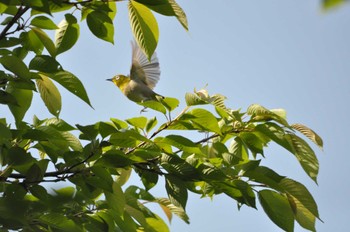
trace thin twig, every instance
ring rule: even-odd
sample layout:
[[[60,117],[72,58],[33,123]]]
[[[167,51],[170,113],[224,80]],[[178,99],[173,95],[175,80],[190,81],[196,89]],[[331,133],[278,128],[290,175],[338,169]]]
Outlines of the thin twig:
[[[31,8],[27,6],[26,7],[20,6],[22,7],[19,7],[17,12],[15,16],[12,19],[6,26],[2,32],[0,34],[0,40],[4,39],[11,27],[16,23],[19,18],[21,18],[24,13],[27,13],[25,12]]]

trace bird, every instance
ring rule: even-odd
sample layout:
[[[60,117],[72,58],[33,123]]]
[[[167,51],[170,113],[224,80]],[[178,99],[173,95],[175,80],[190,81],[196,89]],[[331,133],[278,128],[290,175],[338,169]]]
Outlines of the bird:
[[[113,82],[129,100],[137,103],[141,103],[152,100],[155,101],[159,101],[165,97],[153,91],[154,88],[159,81],[161,72],[159,63],[156,52],[152,55],[149,61],[146,56],[136,42],[132,41],[131,43],[132,47],[132,62],[130,70],[130,74],[126,76],[121,74],[116,75],[112,78],[107,80]]]

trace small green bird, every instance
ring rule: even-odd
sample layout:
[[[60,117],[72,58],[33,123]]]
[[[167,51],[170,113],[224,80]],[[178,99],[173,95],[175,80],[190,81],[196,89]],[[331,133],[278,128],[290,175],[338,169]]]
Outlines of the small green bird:
[[[150,100],[154,100],[158,102],[159,98],[164,98],[164,97],[154,92],[153,89],[156,85],[159,80],[160,76],[160,68],[158,60],[156,53],[153,54],[150,61],[147,58],[135,41],[132,41],[132,63],[130,73],[131,74],[127,76],[123,75],[117,75],[110,79],[106,79],[109,81],[112,81],[122,92],[126,97],[132,101],[139,103],[140,102],[144,102]]]

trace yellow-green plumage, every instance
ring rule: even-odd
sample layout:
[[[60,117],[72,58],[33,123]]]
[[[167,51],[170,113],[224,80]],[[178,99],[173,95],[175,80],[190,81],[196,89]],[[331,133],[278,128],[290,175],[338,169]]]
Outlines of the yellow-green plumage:
[[[158,59],[155,52],[149,61],[136,43],[137,42],[132,42],[132,63],[130,72],[130,76],[121,75],[117,75],[112,78],[107,80],[112,81],[122,92],[127,98],[135,102],[142,102],[150,100],[158,100],[157,97],[163,97],[153,91],[153,89],[159,80],[160,74],[160,69]]]

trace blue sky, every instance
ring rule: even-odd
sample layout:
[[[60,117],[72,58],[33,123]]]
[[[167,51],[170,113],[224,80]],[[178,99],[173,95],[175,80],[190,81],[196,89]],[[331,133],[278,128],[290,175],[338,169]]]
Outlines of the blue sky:
[[[324,152],[315,147],[320,163],[319,186],[315,185],[303,172],[294,157],[276,146],[272,145],[268,148],[263,164],[306,185],[313,195],[318,204],[321,217],[325,223],[317,222],[317,231],[347,231],[350,209],[349,192],[350,194],[349,170],[350,156],[347,148],[350,125],[350,75],[350,4],[328,12],[321,11],[320,1],[272,0],[246,1],[241,0],[233,1],[193,1],[177,0],[187,14],[190,30],[186,33],[175,18],[168,18],[157,15],[160,31],[160,40],[157,50],[162,72],[161,78],[155,90],[161,94],[180,99],[179,112],[184,105],[184,95],[195,88],[199,89],[208,84],[207,90],[211,93],[220,93],[227,97],[227,106],[244,111],[250,104],[257,103],[269,108],[286,108],[289,122],[305,124],[319,133],[324,140]],[[118,11],[115,21],[115,46],[96,39],[82,23],[80,40],[72,50],[59,56],[58,60],[66,70],[73,72],[83,81],[95,110],[62,89],[63,105],[61,117],[72,124],[85,124],[108,120],[112,117],[123,119],[138,116],[141,107],[130,102],[111,83],[104,80],[118,73],[128,74],[130,65],[131,51],[130,41],[132,38],[126,10],[126,2],[120,2],[118,6]],[[192,194],[189,198],[187,210],[191,220],[190,226],[175,217],[170,227],[174,232],[199,231],[205,232],[216,231],[279,231],[278,227],[270,221],[259,206],[258,211],[244,206],[239,212],[234,201],[225,196],[218,196],[211,201]],[[40,118],[51,117],[37,94],[32,107],[25,118],[30,122],[34,113]],[[158,187],[152,194],[159,196],[165,195],[164,189]],[[144,115],[152,118],[155,114],[160,119],[162,115],[149,111]],[[5,108],[1,106],[1,111],[9,115]],[[297,225],[295,231],[305,231]],[[138,180],[135,174],[132,180]]]

